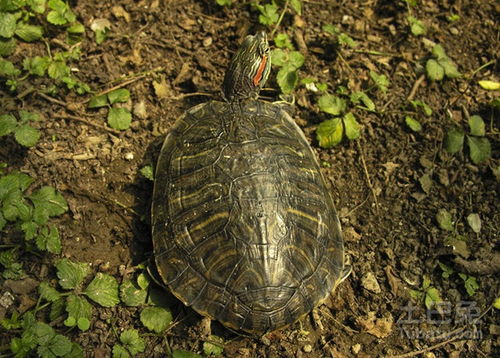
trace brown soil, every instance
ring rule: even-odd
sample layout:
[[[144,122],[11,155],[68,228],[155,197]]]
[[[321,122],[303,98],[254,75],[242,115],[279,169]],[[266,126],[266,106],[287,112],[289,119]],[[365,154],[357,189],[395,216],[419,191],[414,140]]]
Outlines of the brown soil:
[[[440,44],[467,77],[443,82],[418,81],[430,49],[408,31],[406,4],[398,1],[303,1],[303,17],[286,16],[279,30],[288,33],[296,45],[304,39],[306,61],[300,72],[300,77],[316,77],[333,91],[342,84],[355,91],[370,88],[369,70],[384,74],[392,81],[387,94],[375,90],[371,96],[377,106],[376,114],[355,108],[354,112],[362,126],[361,139],[327,150],[319,148],[314,131],[319,122],[330,117],[318,111],[317,95],[301,86],[296,91],[297,106],[294,116],[325,165],[324,172],[332,186],[344,230],[347,255],[354,272],[316,313],[284,330],[256,339],[238,336],[213,323],[211,330],[226,340],[225,357],[382,357],[425,350],[424,357],[485,357],[498,355],[499,327],[497,312],[489,306],[500,293],[493,255],[498,260],[499,226],[499,182],[491,170],[498,166],[499,115],[487,105],[499,94],[479,88],[477,79],[498,80],[498,61],[474,73],[485,62],[496,60],[499,52],[499,4],[492,0],[477,1],[422,1],[412,14],[428,26],[426,38]],[[25,151],[10,138],[0,138],[0,160],[33,176],[38,185],[52,185],[64,195],[71,209],[58,222],[63,240],[63,256],[92,264],[95,271],[109,272],[120,280],[133,270],[133,266],[148,260],[152,250],[148,219],[152,183],[139,174],[139,169],[156,161],[162,140],[175,120],[188,108],[207,99],[205,95],[187,96],[195,92],[217,96],[226,66],[241,37],[258,29],[257,13],[244,3],[222,8],[211,0],[154,1],[86,1],[75,2],[74,9],[87,30],[80,60],[72,64],[78,78],[98,92],[124,82],[123,76],[147,73],[126,86],[132,93],[131,109],[143,104],[146,109],[142,116],[134,116],[131,129],[117,133],[83,122],[105,125],[105,111],[87,109],[76,94],[61,89],[53,102],[34,93],[18,99],[0,86],[0,96],[4,98],[2,113],[21,108],[40,113],[45,120],[38,124],[43,134],[38,146]],[[120,306],[111,309],[97,308],[89,332],[70,331],[69,337],[82,345],[88,356],[109,357],[119,329],[138,328],[147,342],[143,357],[168,355],[169,350],[182,349],[201,353],[205,329],[201,317],[175,300],[170,302],[176,324],[163,336],[148,335],[139,321],[139,310]],[[452,157],[441,148],[445,132],[453,123],[467,129],[467,114],[481,114],[486,123],[487,136],[492,144],[492,158],[485,164],[473,165],[466,151]],[[453,213],[458,231],[466,237],[471,256],[463,258],[444,243],[447,233],[439,228],[434,216],[441,207]],[[421,288],[422,277],[427,274],[447,305],[442,313],[427,319],[423,303],[412,301],[408,290]],[[410,95],[427,103],[433,110],[432,117],[418,116],[424,127],[418,134],[409,130],[404,121]],[[37,281],[54,279],[53,256],[24,263],[26,271]],[[358,42],[357,50],[336,46],[335,38],[321,30],[322,25],[334,23]],[[104,43],[97,46],[89,26],[95,18],[105,18],[112,22],[112,31]],[[11,61],[44,52],[44,44],[23,44]],[[467,273],[478,279],[479,290],[470,298],[457,272]],[[472,302],[472,313],[487,313],[474,324],[466,325],[465,302]],[[480,234],[475,234],[465,220],[470,213],[478,213],[482,223]],[[438,261],[455,269],[454,275],[444,279]],[[276,99],[278,86],[272,80],[264,94]],[[429,173],[433,186],[423,188],[419,179]],[[406,316],[411,301],[416,306],[412,321]],[[446,21],[449,14],[459,14],[458,22]],[[458,328],[469,337],[448,335]],[[1,333],[1,345],[7,344],[11,336]],[[155,91],[155,83],[163,84],[163,93]],[[380,51],[381,55],[369,54],[370,50]],[[17,296],[19,305],[27,300]],[[35,88],[44,83],[30,82]]]

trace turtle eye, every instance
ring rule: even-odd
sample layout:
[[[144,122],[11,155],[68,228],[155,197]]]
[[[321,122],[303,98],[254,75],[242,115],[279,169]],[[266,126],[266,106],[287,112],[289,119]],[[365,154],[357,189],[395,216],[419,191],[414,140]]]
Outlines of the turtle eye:
[[[262,43],[260,44],[259,45],[259,55],[262,56],[266,55],[268,54],[270,50],[269,47],[267,43]]]

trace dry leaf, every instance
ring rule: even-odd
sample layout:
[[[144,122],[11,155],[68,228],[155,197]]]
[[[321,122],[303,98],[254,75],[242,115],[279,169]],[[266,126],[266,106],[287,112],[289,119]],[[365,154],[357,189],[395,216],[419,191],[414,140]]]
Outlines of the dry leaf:
[[[98,31],[104,31],[107,29],[111,28],[111,22],[108,20],[104,18],[100,18],[98,19],[94,19],[92,22],[90,26],[91,30],[95,32]]]
[[[131,19],[131,17],[129,13],[121,6],[119,5],[117,5],[112,7],[111,11],[116,18],[120,18],[120,17],[124,18],[127,23],[129,23]]]
[[[361,285],[366,289],[374,293],[380,293],[381,289],[379,284],[375,277],[375,275],[371,272],[367,272],[361,279]]]
[[[358,318],[357,322],[361,327],[365,331],[370,334],[378,338],[384,338],[388,336],[392,332],[393,322],[393,317],[389,313],[389,317],[376,318],[374,311],[368,313],[368,317],[366,319]]]
[[[187,80],[191,75],[190,67],[188,62],[184,62],[179,73],[176,77],[172,83],[174,85],[181,83]]]
[[[392,266],[385,266],[385,271],[392,294],[397,297],[399,292],[401,288],[401,280],[394,274]]]
[[[433,184],[433,181],[430,174],[429,173],[425,173],[427,174],[422,175],[419,179],[420,184],[423,190],[426,194],[429,194]]]
[[[139,118],[142,119],[147,119],[148,117],[149,116],[147,111],[145,102],[142,100],[135,104],[133,111],[133,114]]]
[[[350,242],[358,242],[360,239],[361,237],[362,236],[353,229],[355,228],[349,227],[348,228],[344,230],[343,235],[344,233],[344,240]]]
[[[162,78],[160,82],[153,81],[153,86],[155,90],[155,93],[158,98],[166,98],[169,96],[170,92],[169,88],[164,78]]]

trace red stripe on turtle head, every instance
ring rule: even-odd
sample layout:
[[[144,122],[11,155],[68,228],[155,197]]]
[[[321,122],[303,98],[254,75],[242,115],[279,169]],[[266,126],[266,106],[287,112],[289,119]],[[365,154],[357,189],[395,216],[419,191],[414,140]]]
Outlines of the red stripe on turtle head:
[[[266,67],[267,60],[267,56],[265,54],[262,58],[262,59],[255,75],[253,78],[253,84],[258,87],[262,79],[264,71],[265,71]]]

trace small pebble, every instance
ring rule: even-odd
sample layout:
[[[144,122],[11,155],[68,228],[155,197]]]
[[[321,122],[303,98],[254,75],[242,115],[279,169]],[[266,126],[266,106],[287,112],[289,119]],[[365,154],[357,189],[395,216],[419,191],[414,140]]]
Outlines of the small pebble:
[[[303,348],[303,351],[306,353],[311,353],[312,351],[312,346],[310,344],[306,344]]]
[[[458,35],[459,34],[459,30],[457,28],[453,27],[449,29],[450,33],[454,35]]]
[[[133,111],[134,115],[140,118],[141,119],[147,119],[148,117],[148,113],[146,107],[146,105],[144,101],[140,101],[134,106],[134,110]]]
[[[14,303],[15,299],[15,297],[8,291],[6,291],[0,298],[0,306],[1,306],[7,309],[8,308]]]
[[[360,352],[361,348],[361,344],[358,343],[358,344],[353,345],[351,348],[351,349],[354,354],[358,354]]]
[[[354,22],[354,18],[352,16],[348,15],[344,15],[342,18],[342,23],[345,24],[352,24]]]
[[[213,38],[209,36],[209,37],[204,38],[203,41],[203,46],[206,47],[210,46],[213,42]]]

